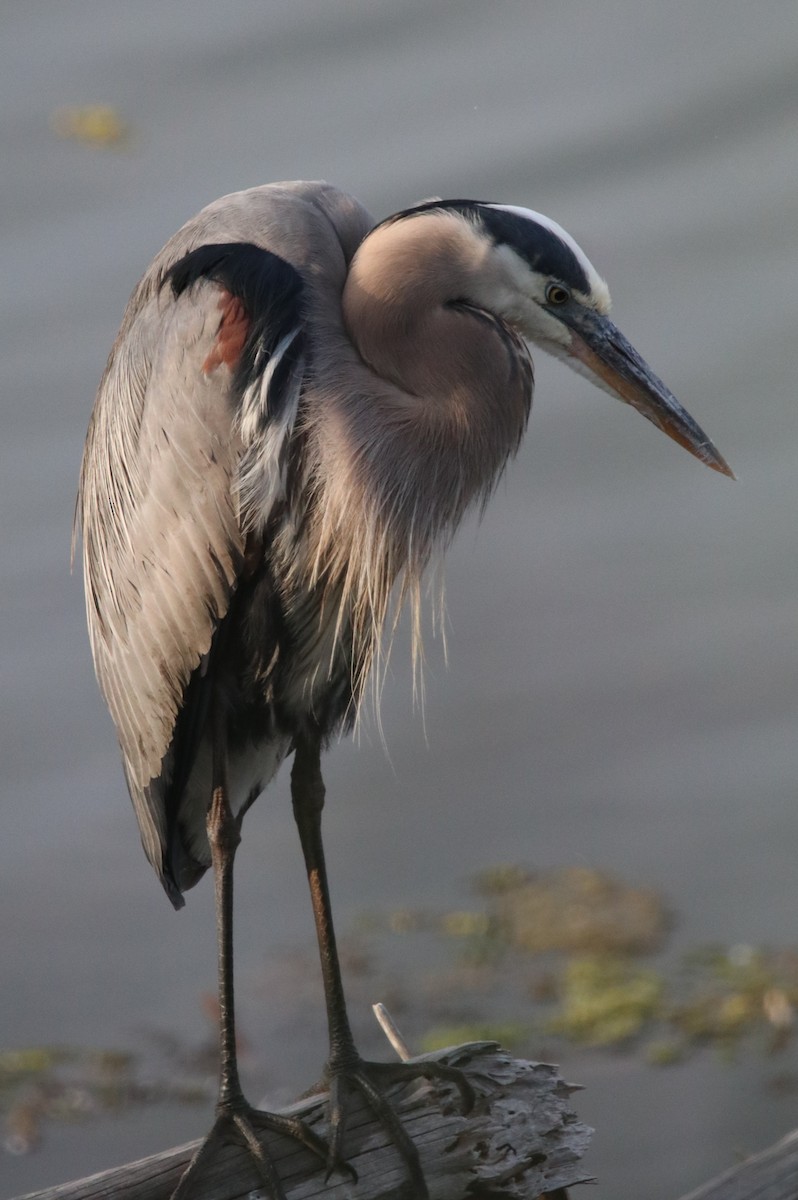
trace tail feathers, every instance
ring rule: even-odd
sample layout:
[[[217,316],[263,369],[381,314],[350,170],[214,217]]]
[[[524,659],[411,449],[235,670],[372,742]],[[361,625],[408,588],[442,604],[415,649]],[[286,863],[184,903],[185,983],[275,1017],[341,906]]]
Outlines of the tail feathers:
[[[184,892],[196,885],[208,869],[208,865],[197,861],[185,848],[177,837],[172,837],[170,849],[164,854],[160,867],[156,866],[156,872],[167,896],[175,909],[179,910],[185,906]]]
[[[185,906],[185,900],[181,890],[174,879],[169,872],[164,869],[159,875],[160,880],[169,899],[175,909],[178,910]]]

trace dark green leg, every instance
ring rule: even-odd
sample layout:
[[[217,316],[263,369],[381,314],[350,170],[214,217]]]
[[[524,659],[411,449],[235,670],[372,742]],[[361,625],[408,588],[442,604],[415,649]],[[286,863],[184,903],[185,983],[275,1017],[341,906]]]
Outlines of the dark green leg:
[[[298,737],[291,779],[292,801],[306,865],[319,945],[329,1032],[330,1055],[325,1073],[330,1092],[329,1109],[330,1124],[328,1173],[342,1165],[348,1094],[354,1087],[360,1091],[389,1135],[405,1163],[416,1200],[426,1200],[428,1193],[417,1150],[394,1110],[385,1099],[378,1081],[418,1078],[441,1079],[458,1087],[466,1111],[473,1104],[473,1091],[460,1071],[438,1064],[372,1063],[362,1060],[356,1049],[348,1018],[336,945],[321,833],[321,818],[325,794],[320,764],[320,740],[316,736]]]

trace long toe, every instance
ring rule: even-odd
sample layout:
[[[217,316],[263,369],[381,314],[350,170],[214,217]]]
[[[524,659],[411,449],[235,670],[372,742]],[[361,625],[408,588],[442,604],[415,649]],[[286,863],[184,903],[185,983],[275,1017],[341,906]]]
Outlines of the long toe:
[[[211,1194],[210,1181],[217,1174],[229,1181],[235,1171],[240,1170],[242,1190],[256,1182],[268,1200],[287,1200],[275,1159],[267,1144],[265,1133],[278,1134],[301,1143],[317,1158],[326,1163],[328,1156],[327,1144],[299,1119],[255,1109],[243,1102],[220,1106],[213,1126],[198,1148],[172,1195],[171,1200],[188,1200],[201,1191],[205,1195]],[[236,1168],[236,1156],[241,1160]]]
[[[459,1069],[437,1061],[433,1062],[415,1061],[393,1063],[371,1062],[362,1064],[372,1078],[381,1080],[386,1083],[395,1082],[400,1084],[423,1079],[432,1084],[440,1084],[452,1086],[459,1092],[461,1112],[466,1115],[472,1110],[475,1100],[475,1093],[464,1072]]]
[[[470,1111],[474,1101],[473,1090],[461,1071],[441,1063],[391,1063],[369,1062],[356,1057],[343,1063],[330,1063],[326,1072],[329,1085],[329,1140],[328,1179],[333,1170],[346,1167],[346,1132],[353,1105],[353,1094],[359,1093],[391,1140],[405,1167],[407,1178],[407,1196],[417,1200],[428,1200],[428,1191],[418,1151],[392,1104],[386,1097],[386,1090],[392,1086],[422,1079],[432,1083],[442,1083],[455,1087],[460,1094],[462,1112]]]

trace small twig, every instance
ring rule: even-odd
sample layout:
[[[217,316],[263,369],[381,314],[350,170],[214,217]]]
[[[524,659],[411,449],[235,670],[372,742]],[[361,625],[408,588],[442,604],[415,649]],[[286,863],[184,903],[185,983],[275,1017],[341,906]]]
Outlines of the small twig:
[[[404,1039],[389,1012],[380,1001],[371,1006],[375,1017],[392,1047],[402,1061],[408,1061],[411,1057],[410,1051]]]

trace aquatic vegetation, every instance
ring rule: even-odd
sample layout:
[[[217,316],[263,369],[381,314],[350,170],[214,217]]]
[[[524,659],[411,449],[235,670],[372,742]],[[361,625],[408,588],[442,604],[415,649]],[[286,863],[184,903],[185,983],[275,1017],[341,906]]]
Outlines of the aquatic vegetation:
[[[547,1024],[550,1032],[561,1033],[572,1041],[594,1046],[616,1045],[640,1034],[648,1022],[658,1015],[664,989],[664,980],[654,971],[608,955],[593,955],[573,958],[567,964],[562,975],[562,992],[557,1013]]]
[[[154,1078],[145,1062],[145,1055],[124,1049],[102,1049],[71,1047],[41,1046],[0,1051],[0,1111],[3,1121],[2,1145],[6,1152],[17,1155],[29,1153],[41,1143],[47,1123],[80,1121],[103,1113],[124,1111],[132,1106],[167,1101],[186,1103],[204,1102],[211,1093],[205,1082],[186,1068],[178,1070],[174,1058],[164,1057],[162,1074]]]
[[[472,883],[470,902],[443,911],[404,908],[387,914],[367,913],[341,943],[351,1007],[364,1038],[380,1036],[371,1025],[370,1004],[381,999],[398,1019],[413,1053],[471,1041],[498,1041],[515,1054],[535,1059],[568,1058],[568,1044],[596,1053],[622,1050],[655,1067],[671,1067],[707,1047],[728,1059],[749,1046],[779,1060],[774,1086],[795,1086],[786,1053],[792,1046],[798,997],[798,948],[775,950],[747,945],[697,947],[681,953],[667,941],[674,924],[667,904],[652,890],[633,887],[609,874],[580,867],[537,873],[510,864],[481,872]],[[199,999],[210,1028],[208,1040],[191,1047],[175,1032],[150,1033],[136,1050],[42,1046],[0,1051],[0,1106],[6,1151],[24,1154],[37,1146],[49,1121],[73,1121],[142,1104],[207,1101],[214,1093],[216,1000]],[[270,958],[256,987],[277,1011],[289,1010],[296,1029],[318,1019],[317,966],[311,949]],[[388,966],[400,940],[417,942],[400,948],[401,969]],[[384,1043],[375,1040],[375,1056],[385,1055]]]

